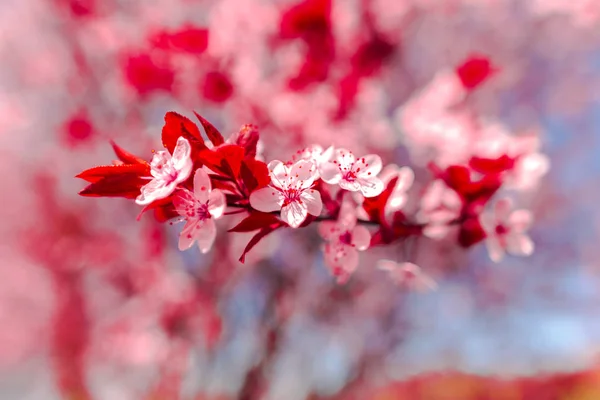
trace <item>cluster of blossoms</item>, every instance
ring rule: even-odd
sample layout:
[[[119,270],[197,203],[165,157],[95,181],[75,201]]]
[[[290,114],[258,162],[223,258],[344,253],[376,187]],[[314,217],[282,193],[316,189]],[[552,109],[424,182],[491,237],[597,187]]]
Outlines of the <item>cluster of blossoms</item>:
[[[244,262],[246,254],[264,237],[281,228],[302,228],[317,222],[322,239],[325,263],[340,283],[346,281],[359,265],[359,253],[373,246],[400,243],[411,237],[426,236],[433,239],[442,239],[457,230],[457,242],[464,248],[486,240],[491,260],[500,261],[506,252],[516,255],[531,255],[534,247],[526,232],[533,218],[528,210],[514,210],[510,198],[501,198],[488,205],[518,161],[506,154],[496,158],[473,157],[467,165],[450,165],[443,168],[431,163],[429,169],[433,178],[420,194],[418,210],[411,215],[405,210],[414,179],[412,168],[390,165],[383,169],[381,157],[373,153],[358,157],[346,149],[314,145],[298,151],[289,161],[273,160],[266,164],[259,153],[259,131],[254,125],[245,125],[227,140],[210,122],[196,114],[208,138],[204,141],[199,127],[187,118],[174,112],[165,115],[162,139],[165,150],[155,152],[150,163],[112,144],[118,159],[111,165],[91,168],[76,176],[90,183],[80,194],[86,196],[113,196],[130,198],[143,207],[142,213],[153,210],[158,221],[186,222],[180,234],[179,250],[187,250],[196,242],[202,253],[209,252],[217,236],[216,220],[225,215],[247,213],[246,217],[227,232],[256,232],[243,251],[239,261]],[[417,289],[433,289],[436,284],[408,259],[401,262],[381,260],[378,268],[389,272],[395,281]]]

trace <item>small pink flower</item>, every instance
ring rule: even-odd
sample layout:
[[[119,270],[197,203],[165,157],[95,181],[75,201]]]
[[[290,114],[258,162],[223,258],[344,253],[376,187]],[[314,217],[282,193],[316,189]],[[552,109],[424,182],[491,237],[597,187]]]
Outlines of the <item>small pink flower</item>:
[[[378,268],[388,272],[393,281],[397,284],[406,286],[410,289],[422,292],[437,290],[437,285],[435,281],[422,271],[420,267],[412,263],[408,262],[397,263],[390,260],[380,260],[378,263]]]
[[[334,154],[335,150],[333,146],[331,146],[324,150],[320,145],[312,145],[296,152],[292,157],[292,162],[295,162],[299,160],[304,160],[311,161],[317,166],[317,172],[322,164],[331,160]]]
[[[320,193],[311,188],[318,175],[314,162],[304,160],[300,160],[290,166],[286,166],[283,162],[276,160],[268,163],[271,179],[270,186],[254,191],[250,196],[250,205],[258,211],[267,212],[281,210],[281,219],[293,228],[299,227],[304,221],[308,214],[319,216],[322,210],[322,202]]]
[[[501,261],[504,256],[505,252],[519,256],[528,256],[532,254],[534,250],[534,245],[530,238],[525,233],[532,223],[532,214],[527,210],[521,209],[517,210],[513,210],[513,204],[510,199],[507,198],[498,200],[493,206],[493,210],[484,212],[480,218],[481,224],[487,235],[486,243],[490,257],[493,261],[497,262]]]
[[[193,193],[186,189],[181,189],[173,199],[173,203],[177,212],[182,216],[186,223],[180,235],[179,244],[179,249],[183,251],[189,249],[196,240],[202,253],[207,253],[213,245],[216,235],[216,226],[214,220],[218,219],[222,216],[226,206],[226,199],[224,194],[218,189],[212,190],[210,178],[204,170],[198,169],[194,176],[194,191]]]
[[[338,282],[342,283],[355,271],[358,265],[359,261],[358,251],[364,251],[369,247],[371,236],[366,227],[357,224],[356,209],[348,202],[343,202],[337,221],[324,221],[319,226],[319,233],[327,242],[324,250],[325,262],[330,268],[333,274],[338,277]]]
[[[334,159],[323,163],[319,167],[319,171],[322,179],[329,184],[338,184],[343,189],[354,192],[360,191],[366,197],[374,197],[380,194],[384,188],[383,182],[376,176],[382,169],[381,157],[373,154],[356,159],[352,152],[344,149],[338,149],[335,153]]]
[[[178,184],[184,181],[190,176],[193,165],[193,163],[190,157],[191,147],[187,139],[179,137],[172,156],[166,151],[159,151],[155,153],[151,162],[151,174],[153,178],[150,182],[141,188],[141,193],[136,199],[136,203],[140,205],[147,205],[157,200],[168,197],[174,191]]]
[[[420,209],[417,215],[417,219],[427,224],[423,231],[424,235],[433,239],[441,239],[445,237],[451,228],[449,224],[453,220],[459,217],[462,206],[462,201],[456,192],[450,188],[441,180],[436,180],[426,190],[421,201]]]

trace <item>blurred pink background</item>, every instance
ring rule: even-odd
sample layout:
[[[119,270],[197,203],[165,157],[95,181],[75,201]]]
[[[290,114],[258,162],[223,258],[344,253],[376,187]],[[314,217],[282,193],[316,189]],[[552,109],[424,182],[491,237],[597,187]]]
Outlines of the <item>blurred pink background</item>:
[[[69,399],[274,399],[600,399],[597,357],[600,351],[600,157],[600,2],[593,0],[185,0],[3,0],[0,4],[0,182],[2,186],[0,261],[0,398],[38,400]],[[361,257],[361,266],[348,285],[337,285],[326,270],[316,229],[276,232],[257,245],[243,266],[237,260],[250,235],[221,233],[211,254],[177,251],[178,227],[156,223],[149,214],[136,222],[140,207],[123,199],[89,199],[76,195],[85,185],[73,177],[84,169],[113,160],[109,139],[147,160],[159,147],[164,114],[172,110],[191,117],[195,109],[228,136],[248,122],[259,126],[266,160],[287,157],[309,144],[345,146],[360,154],[377,153],[388,163],[413,166],[418,179],[424,179],[429,160],[445,166],[494,149],[486,134],[510,137],[510,147],[525,135],[535,140],[531,152],[546,155],[550,167],[525,167],[508,192],[536,216],[530,234],[537,247],[532,257],[491,262],[482,243],[466,251],[450,240],[423,240],[415,251],[418,264],[437,281],[438,291],[425,294],[402,291],[371,266],[394,249],[374,249]],[[461,87],[456,68],[475,56],[489,60],[495,71],[474,88]],[[445,382],[403,387],[401,382],[445,371]],[[517,379],[537,378],[551,381],[544,389]],[[578,380],[552,378],[568,373],[589,374]],[[491,378],[514,380],[498,386]]]

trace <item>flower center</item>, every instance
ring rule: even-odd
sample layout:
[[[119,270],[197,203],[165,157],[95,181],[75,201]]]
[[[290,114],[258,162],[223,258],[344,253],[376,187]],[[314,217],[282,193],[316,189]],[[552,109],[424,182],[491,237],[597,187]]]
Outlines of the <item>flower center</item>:
[[[351,233],[348,231],[346,231],[346,232],[339,236],[339,241],[342,243],[347,245],[351,245],[352,237]]]
[[[349,182],[353,182],[355,181],[357,177],[355,172],[353,171],[349,171],[344,174],[343,179]]]
[[[509,231],[509,229],[505,226],[501,224],[498,224],[495,229],[496,234],[499,235],[504,235],[508,233]]]
[[[284,201],[282,207],[284,207],[294,202],[302,203],[301,196],[300,198],[301,191],[297,189],[293,188],[291,188],[283,191]]]

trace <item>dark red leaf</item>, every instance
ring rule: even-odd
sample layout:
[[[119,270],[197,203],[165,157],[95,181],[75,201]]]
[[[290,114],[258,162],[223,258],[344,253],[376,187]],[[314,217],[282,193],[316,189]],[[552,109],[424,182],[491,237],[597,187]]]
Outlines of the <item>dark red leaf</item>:
[[[469,162],[469,166],[474,170],[483,174],[498,174],[511,169],[514,168],[515,163],[515,159],[505,154],[500,157],[494,159],[477,157],[472,157]]]
[[[162,141],[165,148],[171,153],[173,152],[179,137],[184,137],[189,141],[192,147],[192,153],[196,154],[200,151],[207,149],[198,127],[189,119],[175,112],[168,112],[165,116],[165,124],[162,130]],[[194,155],[192,158],[195,159]]]
[[[218,146],[222,145],[225,141],[222,135],[210,122],[205,119],[200,115],[194,111],[194,113],[202,125],[205,131],[208,138],[214,146]]]
[[[261,229],[257,234],[253,236],[245,248],[239,260],[241,263],[245,263],[245,257],[248,252],[266,236],[280,227],[284,226],[283,222],[280,221],[277,223]]]
[[[477,217],[472,217],[464,221],[459,232],[458,240],[460,245],[466,248],[471,246],[485,239],[486,235]]]
[[[266,186],[271,182],[267,165],[263,162],[253,159],[244,159],[240,168],[240,176],[249,194],[256,190]]]
[[[123,197],[133,199],[139,195],[141,187],[148,183],[148,179],[143,179],[136,173],[134,174],[121,174],[104,177],[104,178],[89,185],[81,191],[79,193],[80,195],[88,197]]]
[[[221,168],[230,173],[232,178],[239,178],[241,165],[244,157],[244,149],[237,145],[226,145],[218,148],[216,151],[221,157]]]
[[[107,177],[124,175],[132,177],[150,176],[150,166],[147,164],[127,164],[115,165],[99,166],[88,169],[75,176],[77,177],[91,183],[97,182]]]
[[[234,227],[227,232],[249,232],[268,227],[269,226],[280,222],[276,215],[253,210],[247,217]]]
[[[136,156],[126,151],[119,146],[112,140],[109,141],[116,155],[123,163],[128,164],[139,164],[148,165],[147,161]]]

